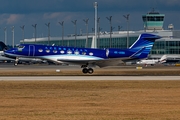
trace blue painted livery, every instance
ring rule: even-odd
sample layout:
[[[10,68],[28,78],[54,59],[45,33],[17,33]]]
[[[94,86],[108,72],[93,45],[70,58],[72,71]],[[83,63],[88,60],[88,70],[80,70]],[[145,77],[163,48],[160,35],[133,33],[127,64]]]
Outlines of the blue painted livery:
[[[4,52],[5,56],[13,58],[13,57],[16,58],[16,62],[17,61],[19,57],[33,57],[47,60],[60,63],[67,63],[78,64],[82,65],[83,71],[83,73],[92,73],[93,69],[88,66],[92,66],[96,65],[101,67],[105,66],[112,65],[112,63],[116,65],[121,62],[123,62],[127,60],[136,59],[142,59],[147,57],[151,50],[156,39],[158,39],[162,37],[156,35],[145,33],[140,35],[139,36],[137,40],[136,40],[132,46],[127,49],[118,49],[112,48],[102,49],[82,48],[71,47],[57,46],[37,45],[35,44],[22,44],[20,45],[16,48],[11,49]]]

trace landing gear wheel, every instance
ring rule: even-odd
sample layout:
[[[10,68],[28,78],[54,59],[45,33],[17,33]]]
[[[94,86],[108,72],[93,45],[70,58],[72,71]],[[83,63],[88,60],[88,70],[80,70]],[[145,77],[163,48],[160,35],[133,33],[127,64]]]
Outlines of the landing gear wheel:
[[[14,66],[17,66],[18,65],[19,57],[16,57],[15,61],[14,62]]]
[[[95,71],[91,68],[89,68],[88,71],[89,74],[91,74]]]
[[[88,74],[88,69],[87,68],[83,68],[82,71],[82,72],[86,74],[87,72]]]
[[[19,64],[16,62],[14,62],[14,66],[17,66]]]

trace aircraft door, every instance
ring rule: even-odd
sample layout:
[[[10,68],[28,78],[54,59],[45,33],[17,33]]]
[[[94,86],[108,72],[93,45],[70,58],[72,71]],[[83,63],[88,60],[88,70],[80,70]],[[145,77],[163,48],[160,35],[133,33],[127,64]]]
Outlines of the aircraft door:
[[[106,49],[106,57],[110,56],[109,55],[109,49]]]
[[[35,46],[33,45],[29,45],[29,56],[34,56],[35,52]]]

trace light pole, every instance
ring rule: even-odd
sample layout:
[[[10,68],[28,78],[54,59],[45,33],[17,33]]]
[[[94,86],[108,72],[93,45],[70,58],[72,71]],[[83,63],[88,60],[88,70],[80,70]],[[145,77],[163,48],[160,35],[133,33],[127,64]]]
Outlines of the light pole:
[[[22,29],[22,33],[23,45],[24,43],[24,29],[25,25],[19,27]]]
[[[58,23],[62,26],[62,47],[64,44],[63,45],[64,37],[64,21]],[[60,46],[60,42],[59,40],[59,44]]]
[[[87,35],[85,47],[87,48],[88,46],[88,23],[89,19],[87,18],[86,20],[82,20],[85,22],[86,27],[86,31]]]
[[[5,38],[4,43],[5,41],[5,45],[7,45],[7,28],[5,26],[4,30]]]
[[[46,24],[45,22],[45,24],[48,28],[48,45],[50,45],[50,22]]]
[[[94,28],[95,32],[95,36],[93,48],[97,48],[97,26],[98,12],[98,3],[96,2],[94,2],[95,14],[95,23],[94,21],[95,25],[94,27],[96,28]]]
[[[129,18],[130,14],[126,14],[128,15],[123,15],[124,17],[127,21],[127,48],[129,48]]]
[[[97,26],[98,30],[98,35],[97,44],[97,48],[99,48],[100,42],[100,38],[99,40],[100,36],[100,18],[99,16],[97,20],[97,24],[98,28]]]
[[[36,42],[36,28],[37,24],[35,24],[31,26],[34,27],[35,31],[35,37],[34,35],[35,39],[35,44]]]
[[[75,29],[75,48],[76,46],[76,39],[77,29],[77,25],[76,27],[77,20],[72,21],[73,25],[74,23]]]
[[[110,47],[111,49],[112,36],[111,37],[112,31],[112,25],[111,20],[112,22],[112,16],[108,17],[105,17],[109,20],[110,24],[110,40],[109,45],[110,43]]]
[[[122,27],[123,26],[118,26],[118,31],[120,31]]]
[[[14,49],[14,29],[15,27],[13,25],[12,30],[12,46]]]

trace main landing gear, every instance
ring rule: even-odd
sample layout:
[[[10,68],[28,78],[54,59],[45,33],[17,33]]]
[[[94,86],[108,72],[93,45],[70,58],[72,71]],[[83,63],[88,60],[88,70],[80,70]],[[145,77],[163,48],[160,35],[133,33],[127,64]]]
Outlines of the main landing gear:
[[[82,65],[81,68],[83,68],[82,71],[84,74],[88,74],[87,73],[91,74],[95,71],[91,68],[90,68],[86,65]]]

